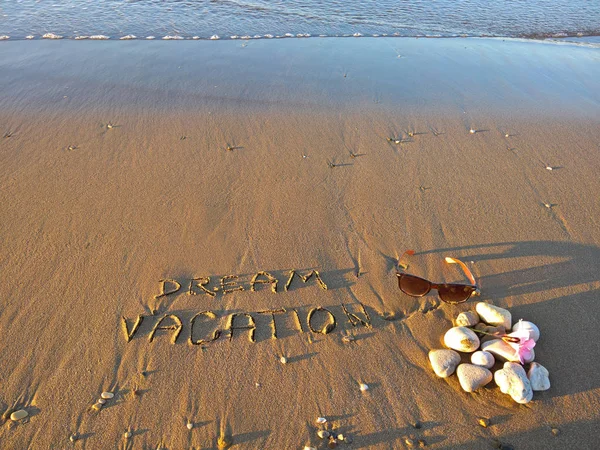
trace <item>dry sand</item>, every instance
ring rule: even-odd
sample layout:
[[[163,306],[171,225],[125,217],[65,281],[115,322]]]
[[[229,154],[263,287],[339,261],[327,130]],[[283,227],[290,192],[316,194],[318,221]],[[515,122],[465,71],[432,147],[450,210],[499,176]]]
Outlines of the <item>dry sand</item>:
[[[221,431],[232,441],[232,448],[297,449],[310,443],[325,448],[316,436],[318,416],[355,441],[339,448],[399,449],[407,446],[405,439],[423,440],[429,448],[492,448],[499,443],[518,448],[597,448],[600,410],[599,304],[600,272],[600,82],[600,55],[596,48],[489,40],[315,39],[274,42],[158,43],[11,42],[0,45],[0,133],[11,135],[0,139],[0,411],[26,408],[30,415],[25,424],[3,419],[0,435],[1,448],[215,448]],[[399,255],[408,247],[417,250],[410,270],[434,281],[465,281],[456,267],[443,265],[444,255],[469,260],[483,291],[480,299],[511,310],[515,319],[530,319],[542,329],[535,358],[550,370],[552,387],[525,406],[513,402],[493,384],[473,394],[463,392],[456,378],[438,379],[429,366],[427,351],[440,347],[444,331],[459,312],[474,308],[474,300],[456,307],[441,303],[434,293],[417,300],[398,291],[394,266]],[[225,330],[232,313],[252,313],[257,326],[254,343],[243,329],[205,345],[190,345],[190,320],[195,313],[212,310],[218,319],[200,318],[193,339],[209,338],[215,323]],[[209,291],[226,275],[238,275],[244,292],[187,295],[190,278],[210,277]],[[310,332],[305,321],[310,310],[319,306],[332,310],[338,326],[327,335]],[[176,314],[184,325],[175,345],[172,331],[158,331],[150,343],[151,329],[164,314]],[[290,270],[317,270],[328,289],[295,278],[288,292],[284,288]],[[250,279],[261,270],[279,279],[277,294],[264,284],[250,291]],[[370,316],[372,327],[351,326],[341,304],[362,318],[361,302]],[[156,298],[166,277],[183,285],[178,293]],[[129,343],[121,322],[125,316],[130,330],[138,314],[147,316]],[[287,312],[276,317],[278,339],[273,339],[270,315],[256,312],[284,308]],[[103,390],[116,393],[99,412],[91,408]],[[389,143],[386,138],[406,136],[417,133],[404,144]],[[324,326],[324,312],[315,313],[313,326]],[[482,416],[492,421],[488,429],[477,425]],[[356,341],[343,343],[349,333]]]

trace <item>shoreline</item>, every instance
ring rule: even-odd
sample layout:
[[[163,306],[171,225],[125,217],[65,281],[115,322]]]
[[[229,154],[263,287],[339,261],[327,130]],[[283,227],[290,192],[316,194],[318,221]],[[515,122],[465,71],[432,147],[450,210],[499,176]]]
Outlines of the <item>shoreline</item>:
[[[0,105],[5,112],[18,114],[33,109],[37,112],[122,110],[132,114],[137,111],[207,113],[212,109],[258,111],[330,111],[359,109],[386,114],[404,113],[407,109],[420,115],[461,112],[470,120],[487,111],[523,118],[534,116],[587,118],[600,113],[600,86],[593,74],[600,65],[598,50],[579,46],[484,39],[434,40],[363,39],[354,40],[263,40],[246,43],[237,41],[193,42],[131,41],[124,45],[115,41],[87,42],[62,41],[8,42],[2,45],[3,61],[0,65],[0,84],[9,87]]]

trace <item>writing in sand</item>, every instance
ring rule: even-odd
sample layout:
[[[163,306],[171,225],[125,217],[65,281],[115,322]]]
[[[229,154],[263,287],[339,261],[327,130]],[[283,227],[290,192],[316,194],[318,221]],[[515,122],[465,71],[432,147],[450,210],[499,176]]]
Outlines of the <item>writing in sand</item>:
[[[287,310],[283,308],[246,312],[227,313],[219,315],[214,311],[206,310],[196,313],[189,321],[189,344],[202,346],[218,340],[222,335],[232,341],[235,332],[247,332],[250,342],[256,342],[255,337],[257,326],[255,318],[260,315],[269,317],[270,339],[277,339],[278,317],[291,316],[295,323],[295,328],[300,334],[305,332],[303,322],[311,333],[330,334],[337,326],[336,316],[329,309],[319,306],[310,308],[303,319],[297,309]],[[154,323],[147,337],[150,342],[162,335],[171,335],[170,342],[175,345],[184,328],[184,322],[179,315],[169,313],[159,317],[154,310],[152,315],[139,315],[134,319],[122,318],[122,325],[126,342],[130,342],[136,336],[145,320],[151,319]],[[209,289],[210,277],[191,278],[187,287],[187,295],[207,295],[214,298],[219,292],[226,294],[247,289],[237,282],[238,276],[228,275],[220,278],[220,288]],[[358,302],[358,312],[356,309],[357,305],[352,305],[353,313],[347,305],[341,304],[341,308],[351,326],[371,327],[371,320],[364,306]],[[305,283],[314,278],[321,289],[327,290],[327,286],[322,279],[318,271],[313,270],[303,275],[291,269],[283,290],[288,291],[294,279],[298,278]],[[255,292],[258,284],[268,284],[273,293],[277,293],[279,281],[268,272],[258,271],[249,282],[249,290]],[[165,297],[180,292],[182,284],[172,279],[162,279],[161,284],[161,291],[155,298]]]

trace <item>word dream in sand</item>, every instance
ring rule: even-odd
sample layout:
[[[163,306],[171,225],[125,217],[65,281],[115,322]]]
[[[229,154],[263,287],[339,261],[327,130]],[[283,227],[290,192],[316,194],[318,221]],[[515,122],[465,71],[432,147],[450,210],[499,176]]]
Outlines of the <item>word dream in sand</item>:
[[[205,345],[217,340],[223,335],[228,336],[231,342],[235,330],[247,331],[250,342],[255,342],[255,333],[257,329],[254,315],[270,315],[271,339],[277,339],[277,323],[275,319],[275,315],[292,314],[298,331],[302,333],[305,331],[298,311],[294,308],[288,311],[283,308],[250,312],[231,313],[220,316],[228,318],[225,327],[219,329],[219,318],[214,311],[207,310],[196,313],[189,322],[189,344],[194,345]],[[166,314],[159,318],[154,310],[151,315],[138,315],[135,321],[122,316],[122,325],[126,342],[130,342],[138,332],[147,317],[156,321],[148,335],[149,343],[157,337],[157,331],[171,332],[171,344],[176,343],[184,327],[182,319],[176,314]],[[210,283],[210,277],[202,277],[190,279],[187,288],[187,295],[206,295],[214,298],[219,291],[225,294],[246,290],[243,285],[237,283],[238,275],[228,275],[220,278],[220,290],[217,286],[211,290],[207,288]],[[327,334],[333,331],[337,325],[336,316],[329,310],[320,306],[311,308],[306,315],[306,326],[313,333]],[[252,278],[249,284],[250,291],[255,292],[258,284],[269,284],[272,292],[277,294],[279,281],[272,275],[267,272],[259,271]],[[295,277],[306,283],[314,277],[320,289],[327,290],[327,286],[322,279],[318,271],[314,270],[305,275],[301,275],[295,270],[291,270],[283,290],[288,291]],[[350,311],[343,303],[341,307],[349,322],[353,326],[361,325],[365,327],[371,327],[371,320],[364,306],[358,303],[363,318]],[[161,284],[161,293],[154,297],[157,299],[181,292],[182,284],[173,279],[162,279]],[[205,339],[194,337],[200,333],[201,319],[206,319],[204,323],[212,321],[212,332],[204,333]],[[315,321],[322,325],[317,328],[314,327]],[[244,324],[239,323],[241,319],[246,319]]]

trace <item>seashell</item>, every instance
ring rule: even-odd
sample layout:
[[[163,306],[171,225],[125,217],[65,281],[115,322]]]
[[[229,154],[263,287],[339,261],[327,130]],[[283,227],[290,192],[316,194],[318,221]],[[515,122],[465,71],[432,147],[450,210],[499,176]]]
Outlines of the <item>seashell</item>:
[[[124,436],[124,438],[128,439],[132,437],[132,432],[128,430],[128,431],[125,432],[123,436]]]
[[[193,428],[193,423],[189,422],[186,425],[186,426],[188,430],[192,430]]]
[[[326,439],[326,438],[330,437],[330,433],[328,431],[324,430],[319,430],[317,433],[318,437],[322,439]]]
[[[515,323],[512,329],[513,332],[518,331],[524,330],[529,332],[532,339],[537,342],[540,337],[540,331],[538,327],[534,323],[520,319],[517,323]]]
[[[490,425],[490,423],[489,419],[485,418],[479,418],[478,421],[478,423],[481,427],[486,428]]]
[[[327,419],[323,417],[318,417],[316,421],[316,423],[321,424],[323,424],[327,422]]]
[[[101,398],[97,400],[97,404],[98,403],[102,405],[104,405],[106,402],[106,400],[102,398]]]
[[[112,399],[114,397],[114,393],[105,391],[101,393],[101,398],[104,399]]]
[[[280,359],[281,364],[287,364],[288,361],[286,357],[285,356],[281,356]]]
[[[359,389],[363,392],[367,391],[369,388],[368,384],[362,383],[359,385]]]

